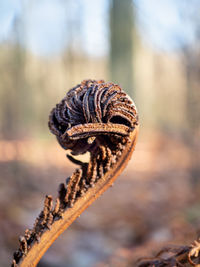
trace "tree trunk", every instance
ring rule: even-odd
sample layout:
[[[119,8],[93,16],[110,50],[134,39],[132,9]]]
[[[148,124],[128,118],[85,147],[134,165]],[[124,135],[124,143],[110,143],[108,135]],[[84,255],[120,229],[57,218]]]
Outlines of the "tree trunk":
[[[132,0],[112,0],[110,8],[110,75],[111,80],[116,83],[119,83],[128,94],[133,98],[133,29],[134,23],[133,19],[134,15],[133,10]]]

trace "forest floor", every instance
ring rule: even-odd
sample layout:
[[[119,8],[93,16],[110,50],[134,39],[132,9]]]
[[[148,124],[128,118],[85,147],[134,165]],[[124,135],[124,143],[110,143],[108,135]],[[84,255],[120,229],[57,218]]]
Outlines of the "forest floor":
[[[168,136],[160,133],[148,135],[148,140],[142,137],[139,141],[131,160],[125,170],[110,189],[106,192],[73,223],[70,227],[51,247],[40,262],[39,267],[105,267],[109,266],[116,267],[123,267],[136,266],[138,259],[145,257],[154,257],[163,247],[177,245],[189,245],[198,238],[200,231],[200,176],[199,171],[193,168],[191,157],[192,150],[185,144],[181,138],[174,136]],[[0,171],[1,175],[0,184],[0,251],[1,267],[8,266],[12,258],[12,254],[18,246],[18,236],[23,234],[26,228],[31,228],[36,217],[40,212],[45,194],[50,194],[56,197],[58,185],[66,179],[76,167],[66,159],[65,154],[53,138],[52,142],[43,140],[0,141]]]

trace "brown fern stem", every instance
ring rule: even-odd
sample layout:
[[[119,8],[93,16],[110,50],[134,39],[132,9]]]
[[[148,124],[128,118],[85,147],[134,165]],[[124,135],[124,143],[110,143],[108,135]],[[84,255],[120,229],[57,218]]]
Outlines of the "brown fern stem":
[[[136,143],[139,129],[136,109],[133,103],[122,90],[119,86],[101,81],[94,81],[88,80],[83,82],[69,91],[66,96],[52,111],[50,115],[49,126],[51,131],[56,135],[59,142],[63,148],[72,150],[72,155],[68,158],[80,166],[67,181],[67,184],[61,184],[59,188],[59,193],[55,204],[53,206],[53,201],[51,196],[46,196],[45,200],[44,207],[37,219],[32,230],[26,230],[24,236],[20,237],[20,248],[15,252],[12,266],[29,267],[35,267],[45,252],[63,231],[96,199],[109,187],[110,187],[118,176],[124,169],[134,150]],[[87,151],[89,151],[91,156],[89,163],[84,163],[73,158],[73,154],[79,154]]]

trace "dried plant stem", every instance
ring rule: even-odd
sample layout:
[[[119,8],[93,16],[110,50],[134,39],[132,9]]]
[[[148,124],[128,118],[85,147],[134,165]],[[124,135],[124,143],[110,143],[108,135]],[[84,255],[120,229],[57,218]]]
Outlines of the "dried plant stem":
[[[137,266],[138,267],[167,267],[165,266],[174,267],[191,267],[193,266],[200,267],[200,240],[196,240],[189,246],[174,246],[172,245],[168,247],[163,248],[162,250],[158,252],[156,256],[151,258],[144,258],[139,260]]]
[[[60,234],[97,198],[111,185],[124,168],[131,156],[136,144],[138,132],[138,116],[136,108],[133,102],[119,86],[112,83],[105,83],[104,81],[86,80],[70,90],[60,103],[54,108],[50,114],[49,121],[49,127],[52,133],[55,134],[60,145],[65,149],[70,149],[72,152],[72,156],[67,156],[71,161],[79,166],[67,180],[66,184],[62,183],[59,188],[55,205],[53,205],[53,201],[51,196],[46,196],[43,209],[36,219],[33,229],[27,229],[24,236],[19,237],[20,247],[14,254],[12,267],[18,266],[22,267],[36,266],[42,256],[49,247]],[[88,164],[75,159],[73,155],[82,154],[86,152],[90,152],[90,159]]]

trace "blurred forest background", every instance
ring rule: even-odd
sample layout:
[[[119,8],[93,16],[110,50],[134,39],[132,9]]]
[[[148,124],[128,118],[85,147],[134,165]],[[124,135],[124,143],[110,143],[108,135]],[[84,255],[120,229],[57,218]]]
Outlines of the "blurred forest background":
[[[98,200],[56,241],[43,258],[39,266],[57,267],[62,266],[70,267],[135,266],[135,261],[141,256],[150,256],[167,244],[187,244],[197,238],[200,231],[200,72],[200,0],[167,0],[163,1],[149,0],[39,0],[8,0],[0,2],[0,172],[1,176],[0,183],[0,267],[8,266],[13,252],[18,246],[17,238],[27,228],[31,227],[42,206],[44,195],[51,194],[55,197],[58,184],[71,174],[75,167],[66,159],[65,154],[49,131],[47,124],[50,110],[64,96],[68,89],[88,78],[109,80],[117,83],[132,96],[138,108],[140,119],[140,138],[135,152],[129,165],[113,187]]]

